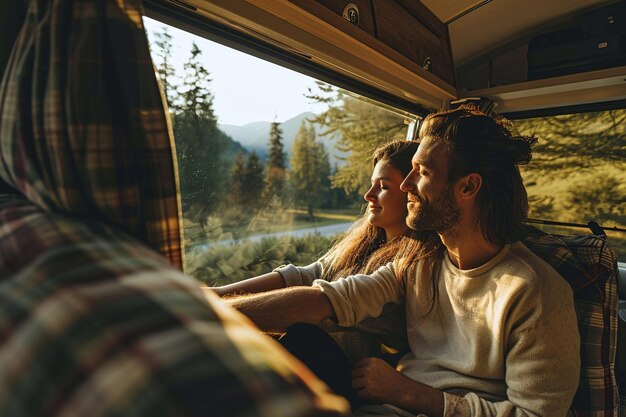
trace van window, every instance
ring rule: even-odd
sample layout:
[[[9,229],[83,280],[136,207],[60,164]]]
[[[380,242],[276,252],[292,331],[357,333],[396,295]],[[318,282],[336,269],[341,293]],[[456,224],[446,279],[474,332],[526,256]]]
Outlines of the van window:
[[[593,219],[606,228],[609,243],[618,251],[618,259],[626,259],[626,232],[611,231],[612,228],[626,229],[626,109],[603,111],[534,118],[514,121],[515,126],[521,134],[537,136],[539,140],[534,149],[532,162],[521,170],[528,190],[531,209],[529,215],[534,218],[584,224]],[[549,226],[540,226],[543,230],[564,234],[579,234],[589,232],[578,229]]]
[[[289,263],[305,265],[319,258],[328,248],[334,238],[345,230],[359,215],[364,205],[363,195],[369,187],[372,166],[371,157],[373,149],[384,141],[406,138],[408,128],[416,117],[298,73],[145,17],[153,59],[169,108],[176,142],[183,214],[187,272],[209,285],[221,285],[268,272],[281,265]]]

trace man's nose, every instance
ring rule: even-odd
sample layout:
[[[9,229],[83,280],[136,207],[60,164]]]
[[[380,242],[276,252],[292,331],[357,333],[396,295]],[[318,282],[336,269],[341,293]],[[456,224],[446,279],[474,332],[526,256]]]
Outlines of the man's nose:
[[[400,189],[405,192],[408,192],[413,190],[416,189],[417,183],[417,179],[419,175],[416,171],[412,170],[404,179],[400,186]]]

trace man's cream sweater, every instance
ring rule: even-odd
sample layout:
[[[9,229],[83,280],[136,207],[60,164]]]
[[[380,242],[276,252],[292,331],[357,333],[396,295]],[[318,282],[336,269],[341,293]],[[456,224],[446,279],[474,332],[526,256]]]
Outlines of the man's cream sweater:
[[[404,277],[397,277],[391,262],[370,275],[357,275],[331,282],[320,280],[314,282],[329,297],[341,326],[351,326],[368,317],[377,317],[386,303],[405,301],[407,332],[411,351],[399,362],[398,369],[410,378],[444,391],[445,417],[460,416],[524,416],[565,417],[577,387],[580,367],[579,348],[580,344],[572,292],[566,281],[546,263],[519,242],[506,246],[494,259],[474,270],[458,270],[446,256],[437,266],[437,291],[434,305],[430,308],[432,295],[428,262],[420,262],[413,272]]]

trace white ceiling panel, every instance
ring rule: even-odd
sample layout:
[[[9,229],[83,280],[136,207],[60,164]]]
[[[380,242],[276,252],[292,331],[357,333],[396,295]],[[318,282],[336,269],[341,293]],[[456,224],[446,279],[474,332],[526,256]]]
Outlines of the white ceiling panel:
[[[472,58],[501,45],[506,42],[534,28],[569,15],[577,11],[611,2],[606,0],[494,0],[449,23],[449,34],[453,58],[456,65],[462,64]],[[460,12],[457,3],[474,3],[476,2],[445,0],[447,1],[425,0],[424,3],[436,9],[432,11],[441,16]],[[441,3],[449,3],[450,14],[442,10],[434,11],[441,7]]]

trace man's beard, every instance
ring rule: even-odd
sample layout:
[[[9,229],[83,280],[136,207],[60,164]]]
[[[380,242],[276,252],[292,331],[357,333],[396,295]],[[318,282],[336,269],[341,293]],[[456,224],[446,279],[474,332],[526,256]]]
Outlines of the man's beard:
[[[452,186],[448,186],[441,196],[437,199],[433,201],[427,201],[417,194],[410,195],[409,200],[415,202],[408,207],[408,214],[406,220],[407,225],[413,230],[422,231],[435,231],[440,233],[450,229],[459,223],[460,211],[455,201]]]

